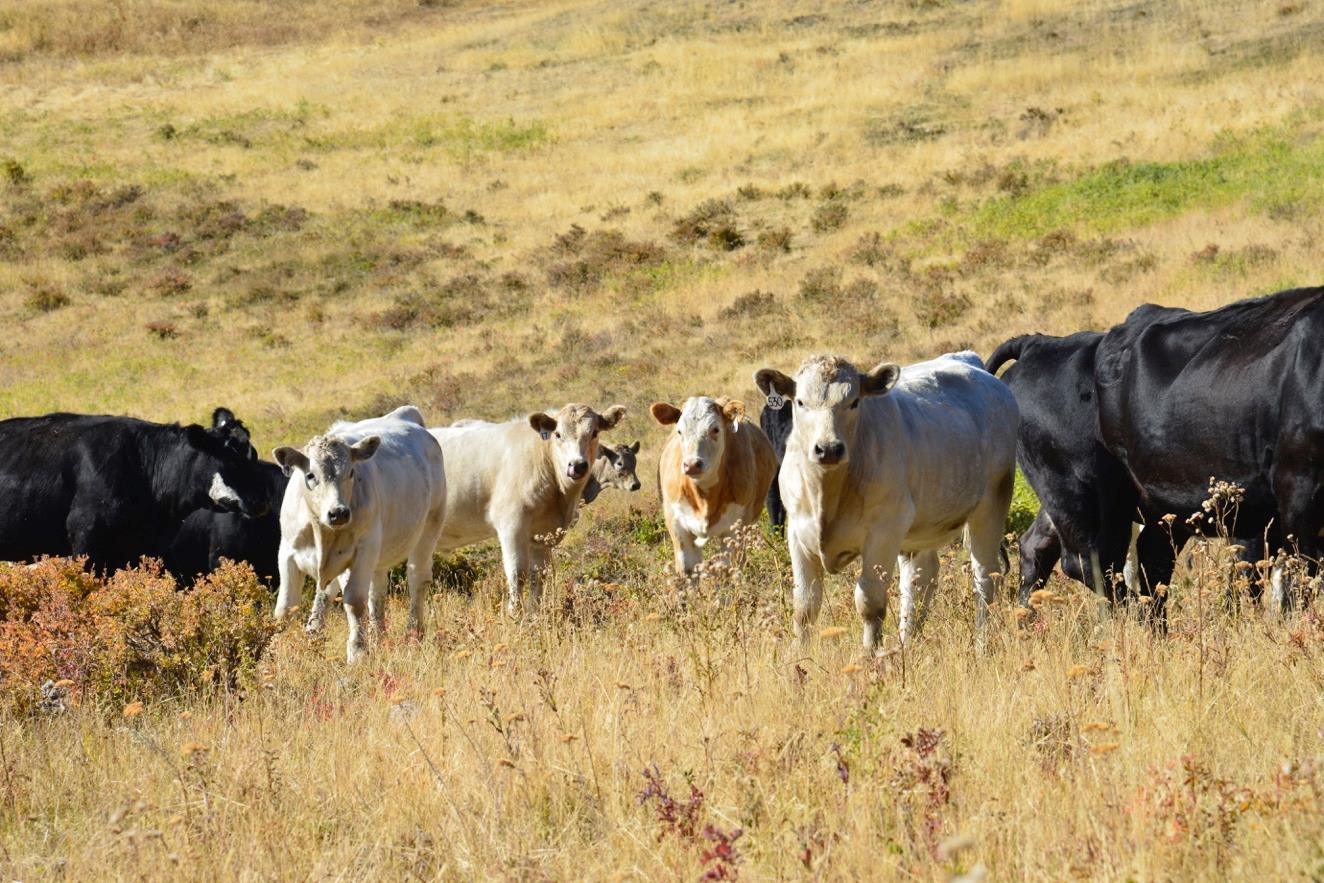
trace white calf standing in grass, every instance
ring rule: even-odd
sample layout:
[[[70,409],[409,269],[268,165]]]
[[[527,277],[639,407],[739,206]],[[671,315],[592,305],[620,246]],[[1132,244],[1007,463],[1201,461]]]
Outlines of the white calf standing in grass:
[[[824,572],[837,573],[858,556],[863,564],[854,595],[866,650],[878,645],[894,561],[901,574],[900,634],[904,642],[916,628],[915,589],[922,586],[921,617],[936,583],[939,550],[966,532],[976,590],[977,623],[982,630],[994,590],[991,574],[1001,570],[1001,541],[1012,494],[1019,415],[1013,394],[1003,383],[985,371],[977,354],[964,351],[903,368],[886,362],[863,374],[841,356],[816,356],[806,360],[793,378],[769,368],[756,372],[755,382],[766,396],[771,390],[794,401],[794,423],[778,478],[787,513],[787,539],[794,572],[794,630],[803,642],[821,607]]]
[[[299,599],[306,574],[315,578],[316,594],[308,625],[310,632],[321,628],[326,602],[339,576],[349,628],[347,655],[352,663],[367,650],[360,623],[366,606],[379,635],[384,627],[384,599],[389,568],[407,559],[410,604],[406,631],[421,634],[423,594],[431,580],[433,554],[445,521],[447,485],[442,450],[426,429],[421,413],[413,406],[403,406],[382,417],[351,423],[338,422],[324,435],[315,437],[302,449],[278,447],[273,456],[290,478],[281,507],[281,540],[278,555],[280,583],[275,615],[281,619]]]
[[[534,539],[570,528],[599,449],[599,433],[615,428],[627,410],[618,404],[600,414],[584,404],[571,404],[563,406],[554,416],[541,412],[500,424],[469,420],[431,430],[445,453],[449,482],[446,525],[439,546],[449,550],[496,537],[500,541],[508,588],[508,611],[518,613],[527,583],[529,607],[536,609],[540,600],[542,572],[548,562],[549,546]]]

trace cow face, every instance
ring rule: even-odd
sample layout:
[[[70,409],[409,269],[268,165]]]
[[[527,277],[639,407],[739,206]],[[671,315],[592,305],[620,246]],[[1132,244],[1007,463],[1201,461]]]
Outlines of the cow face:
[[[529,424],[550,445],[553,461],[556,465],[558,474],[570,482],[587,480],[590,468],[598,453],[598,434],[616,426],[625,415],[626,409],[618,404],[599,414],[586,405],[572,403],[564,406],[554,415],[539,412],[529,415]]]
[[[691,397],[685,403],[683,410],[664,402],[655,403],[649,408],[655,420],[663,425],[675,425],[681,446],[681,468],[684,474],[702,487],[715,478],[721,462],[728,432],[737,432],[744,415],[744,403],[734,400],[717,400],[707,397]]]
[[[848,462],[850,441],[854,438],[862,398],[887,394],[899,377],[900,366],[890,363],[881,363],[867,373],[861,373],[848,361],[838,356],[815,356],[806,360],[793,378],[773,369],[763,369],[756,373],[755,381],[764,395],[776,394],[793,402],[793,424],[790,437],[812,463],[829,468]]]
[[[639,491],[641,484],[636,474],[637,462],[637,454],[640,448],[640,441],[630,444],[615,446],[603,443],[599,448],[596,473],[598,482],[601,486],[616,488],[630,492]]]
[[[224,434],[196,425],[191,425],[185,428],[187,445],[180,450],[191,462],[185,469],[192,485],[189,509],[208,507],[227,512],[236,512],[251,518],[262,517],[270,510],[270,495],[267,482],[257,461],[251,454],[251,445],[245,450],[247,431],[243,430],[244,445],[232,442]],[[205,489],[206,497],[202,498],[200,492]]]
[[[345,528],[352,522],[354,493],[357,464],[369,459],[376,453],[380,443],[380,437],[370,436],[351,445],[334,436],[317,436],[301,451],[291,447],[281,447],[272,452],[276,461],[293,481],[302,481],[304,501],[317,520],[325,527],[334,530]]]

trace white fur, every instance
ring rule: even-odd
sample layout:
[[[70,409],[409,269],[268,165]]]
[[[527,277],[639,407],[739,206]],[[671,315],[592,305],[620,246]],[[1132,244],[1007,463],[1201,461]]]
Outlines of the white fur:
[[[904,641],[920,621],[915,612],[915,590],[931,591],[937,550],[966,532],[977,595],[978,624],[982,627],[993,591],[992,571],[1001,570],[999,550],[1010,498],[1019,414],[1009,388],[985,371],[976,355],[962,352],[906,367],[890,392],[861,398],[858,409],[848,408],[859,392],[854,383],[831,382],[809,392],[807,378],[797,377],[796,397],[810,400],[796,405],[795,420],[778,480],[787,513],[787,538],[795,581],[794,618],[795,633],[804,641],[821,607],[824,572],[836,572],[858,556],[863,560],[854,600],[864,626],[864,645],[870,649],[877,645],[893,568],[902,568],[900,632]],[[845,459],[836,466],[823,466],[812,457],[814,444],[846,443]]]
[[[310,504],[303,473],[296,469],[287,487],[281,509],[281,540],[278,558],[281,579],[275,615],[282,618],[301,594],[305,575],[315,578],[316,594],[309,622],[310,631],[320,628],[326,602],[337,580],[344,593],[349,630],[346,655],[352,663],[367,650],[360,623],[366,602],[375,627],[384,627],[384,596],[388,569],[406,559],[411,600],[407,628],[422,633],[422,594],[431,581],[432,558],[446,515],[447,483],[442,450],[421,423],[417,409],[409,405],[385,416],[353,423],[336,423],[328,434],[351,445],[373,435],[382,440],[374,455],[355,464],[351,522],[337,531],[327,526]]]

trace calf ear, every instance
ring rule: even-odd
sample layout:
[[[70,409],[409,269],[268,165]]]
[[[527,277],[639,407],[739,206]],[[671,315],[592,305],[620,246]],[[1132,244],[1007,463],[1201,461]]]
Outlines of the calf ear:
[[[731,422],[733,431],[738,431],[739,424],[745,417],[745,407],[743,402],[739,400],[729,400],[723,407],[722,411],[724,418]]]
[[[650,407],[650,412],[656,422],[662,425],[672,425],[678,422],[682,414],[682,412],[674,406],[665,402],[655,402]]]
[[[237,422],[237,419],[232,411],[223,407],[218,407],[213,411],[212,420],[212,428],[217,429],[223,428],[232,423]]]
[[[777,370],[765,367],[754,374],[754,382],[761,393],[767,398],[772,398],[775,393],[784,399],[795,397],[796,387],[794,379]]]
[[[547,438],[550,434],[556,430],[557,423],[555,419],[545,413],[537,412],[529,415],[528,420],[531,427],[540,434],[543,438]]]
[[[880,363],[867,373],[861,376],[861,396],[873,396],[885,394],[894,386],[899,377],[901,369],[899,365],[892,363]]]
[[[379,447],[381,440],[379,436],[369,436],[349,447],[352,462],[358,462],[368,460],[376,453]]]
[[[633,454],[637,454],[639,452],[641,443],[638,439],[632,445],[628,446],[628,450]]]
[[[295,448],[286,446],[282,446],[273,450],[273,458],[281,467],[286,477],[290,476],[295,469],[306,472],[309,465],[309,460],[302,452]]]
[[[598,415],[598,427],[600,431],[605,431],[614,428],[620,421],[624,419],[627,413],[627,409],[621,405],[613,405]]]

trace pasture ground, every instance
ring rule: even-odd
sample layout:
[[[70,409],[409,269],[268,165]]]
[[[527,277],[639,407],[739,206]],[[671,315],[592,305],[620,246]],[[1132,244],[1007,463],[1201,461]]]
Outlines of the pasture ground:
[[[847,578],[831,580],[822,634],[804,654],[790,642],[785,553],[758,539],[743,579],[678,606],[650,479],[662,433],[645,416],[648,402],[721,391],[757,404],[750,373],[834,349],[868,365],[970,346],[984,354],[1012,333],[1106,327],[1145,300],[1205,309],[1253,293],[1320,282],[1324,157],[1324,13],[1314,2],[837,2],[810,13],[792,2],[364,2],[0,0],[0,321],[0,416],[66,409],[201,421],[217,403],[235,409],[264,450],[305,439],[338,416],[361,417],[413,400],[433,419],[500,418],[568,400],[632,407],[617,440],[643,439],[640,495],[605,494],[565,541],[542,618],[520,625],[499,616],[499,569],[489,548],[444,565],[472,590],[440,582],[423,643],[400,642],[401,616],[365,665],[344,668],[342,618],[319,643],[289,629],[237,690],[187,691],[130,713],[93,695],[59,717],[0,716],[0,871],[15,879],[604,878],[910,878],[1135,879],[1306,878],[1324,876],[1323,619],[1318,603],[1282,624],[1225,599],[1224,569],[1205,552],[1172,588],[1172,633],[1158,639],[1124,615],[1099,620],[1088,596],[1061,582],[1032,625],[1002,607],[981,650],[960,555],[950,555],[925,636],[905,653],[861,660]]]

